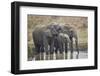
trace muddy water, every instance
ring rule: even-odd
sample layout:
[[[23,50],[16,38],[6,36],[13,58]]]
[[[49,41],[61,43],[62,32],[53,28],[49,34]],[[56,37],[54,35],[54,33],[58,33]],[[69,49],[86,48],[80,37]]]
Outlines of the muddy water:
[[[71,59],[71,55],[70,51],[68,51],[66,55],[66,53],[60,54],[59,51],[56,55],[54,52],[54,54],[50,56],[51,55],[46,55],[45,53],[41,55],[39,55],[35,58],[29,58],[28,61],[37,60],[56,60],[67,59]],[[79,54],[76,53],[78,52],[74,51],[72,55],[74,57],[72,59],[77,59],[77,54],[78,56],[78,59],[81,59],[88,58],[88,54],[87,51],[79,51]],[[48,58],[47,59],[47,57],[48,57]]]

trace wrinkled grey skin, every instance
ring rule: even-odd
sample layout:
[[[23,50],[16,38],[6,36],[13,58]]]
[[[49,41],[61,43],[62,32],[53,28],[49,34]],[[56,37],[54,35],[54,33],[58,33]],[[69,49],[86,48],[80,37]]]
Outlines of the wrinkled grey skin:
[[[49,26],[41,28],[34,30],[32,34],[35,47],[36,53],[37,54],[42,52],[46,52],[47,55],[49,52],[53,52],[54,44],[54,39],[56,35],[57,37],[58,33],[56,29],[55,29],[54,25],[49,25]],[[51,49],[48,49],[48,45],[50,48]]]

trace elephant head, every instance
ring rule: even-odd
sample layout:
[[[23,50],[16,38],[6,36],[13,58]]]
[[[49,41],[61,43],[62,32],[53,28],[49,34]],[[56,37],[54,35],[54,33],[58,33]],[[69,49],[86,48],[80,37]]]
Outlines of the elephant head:
[[[65,26],[64,27],[65,29],[63,30],[68,30],[64,32],[68,34],[71,41],[71,48],[70,46],[71,50],[72,55],[73,53],[73,42],[75,42],[76,49],[77,53],[77,59],[79,54],[78,45],[78,35],[76,30],[74,29],[76,28]],[[74,56],[70,57],[73,58],[73,57]]]
[[[48,25],[48,28],[53,36],[57,36],[59,34],[59,30],[60,28],[59,24],[51,23],[53,24]]]

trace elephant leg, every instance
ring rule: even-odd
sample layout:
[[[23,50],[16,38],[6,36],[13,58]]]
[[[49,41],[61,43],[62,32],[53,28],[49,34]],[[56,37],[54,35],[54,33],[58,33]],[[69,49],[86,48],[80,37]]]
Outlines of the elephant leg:
[[[42,57],[40,57],[42,61],[43,59],[44,61],[44,53],[42,51],[40,56]]]
[[[59,51],[57,51],[56,54],[56,60],[60,59],[59,58]]]
[[[46,46],[45,51],[45,59],[48,60],[49,60],[49,53],[48,46]]]
[[[63,47],[63,43],[60,43],[62,44],[58,47],[60,47],[59,50],[59,59],[63,59],[63,51],[64,51]]]
[[[54,52],[55,56],[54,54],[55,58],[53,59],[57,59],[57,53],[58,49],[57,42],[58,41],[54,42]]]
[[[50,51],[49,55],[48,55],[50,60],[54,59],[53,58],[52,56],[54,56],[52,54],[54,53]]]
[[[46,45],[45,50],[45,59],[48,60],[49,60],[49,56],[48,45]]]
[[[41,60],[44,60],[44,47],[42,45],[41,50],[41,55],[40,56]]]
[[[46,52],[46,56],[45,59],[48,60],[49,60],[49,56],[48,52]]]
[[[44,54],[42,54],[46,56],[42,57],[45,59],[43,60],[49,60],[49,56],[47,55],[49,55],[49,51],[48,47],[49,45],[47,40],[48,39],[44,37],[43,40],[43,50]]]
[[[71,38],[71,46],[70,44],[71,48],[70,47],[71,50],[71,59],[73,59],[73,38]]]
[[[79,54],[78,43],[78,39],[76,39],[75,42],[77,54],[76,56],[77,60],[79,58]]]
[[[54,41],[52,40],[50,47],[50,60],[53,60],[53,56],[54,50]]]
[[[53,60],[53,54],[55,53],[51,52],[50,55],[50,60]]]
[[[68,42],[66,40],[65,45],[65,59],[67,59],[68,49]]]
[[[59,59],[59,54],[58,53],[59,51],[57,47],[55,50],[55,55],[56,59]]]
[[[35,47],[36,51],[35,56],[35,60],[40,60],[40,47],[38,45]]]
[[[37,56],[37,60],[41,60],[41,55],[40,46],[39,48],[39,52]]]

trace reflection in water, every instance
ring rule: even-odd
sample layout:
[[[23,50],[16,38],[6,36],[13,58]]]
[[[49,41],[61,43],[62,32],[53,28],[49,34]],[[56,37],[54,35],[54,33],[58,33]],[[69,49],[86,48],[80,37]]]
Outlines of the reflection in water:
[[[46,59],[46,57],[45,53],[42,55],[43,59],[40,57],[40,59],[36,59],[31,57],[27,60],[29,61],[36,60],[60,60],[65,59],[63,60],[67,59],[65,60],[70,59],[71,59],[70,56],[71,58],[71,54],[69,50],[67,54],[64,54],[66,53],[60,54],[58,51],[58,54],[55,54],[55,52],[52,56],[52,59],[50,59],[50,55],[48,55],[48,59]],[[86,51],[79,51],[78,59],[84,59],[88,58],[88,52]],[[74,51],[73,54],[73,59],[77,59],[77,51]],[[38,57],[39,57],[39,56],[38,55]]]

